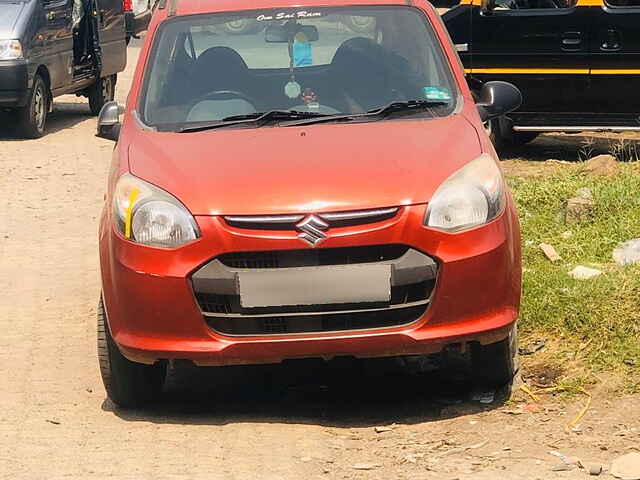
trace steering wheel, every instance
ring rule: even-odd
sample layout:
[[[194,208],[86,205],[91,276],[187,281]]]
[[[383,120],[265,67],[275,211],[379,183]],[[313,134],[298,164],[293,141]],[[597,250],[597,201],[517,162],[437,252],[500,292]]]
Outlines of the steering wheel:
[[[215,90],[207,93],[199,97],[194,101],[192,102],[190,110],[196,105],[201,102],[208,100],[220,100],[237,99],[241,99],[252,105],[256,109],[256,102],[253,98],[248,95],[238,91],[230,90]]]

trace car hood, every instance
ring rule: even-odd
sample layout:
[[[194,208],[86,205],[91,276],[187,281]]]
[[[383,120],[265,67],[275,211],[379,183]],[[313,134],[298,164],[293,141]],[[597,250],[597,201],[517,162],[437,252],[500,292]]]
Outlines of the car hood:
[[[478,135],[472,125],[460,114],[445,118],[410,120],[394,120],[352,124],[326,124],[301,127],[266,127],[251,129],[228,129],[189,133],[169,133],[147,132],[137,135],[129,150],[130,169],[133,174],[164,189],[180,199],[194,215],[245,214],[275,214],[358,210],[378,207],[408,205],[428,202],[435,189],[451,174],[481,153]]]
[[[16,39],[15,29],[16,23],[21,13],[25,6],[25,4],[16,2],[17,3],[8,3],[0,2],[0,39]]]

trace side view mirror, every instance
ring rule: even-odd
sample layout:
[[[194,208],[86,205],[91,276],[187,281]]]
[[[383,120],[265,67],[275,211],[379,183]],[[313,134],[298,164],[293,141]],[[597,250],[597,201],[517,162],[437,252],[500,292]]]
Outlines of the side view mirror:
[[[477,104],[478,111],[483,122],[496,118],[511,112],[517,109],[521,106],[523,100],[522,95],[519,89],[510,83],[501,81],[493,81],[483,84]]]
[[[102,138],[114,141],[117,141],[120,133],[121,126],[119,116],[124,112],[124,108],[116,103],[114,100],[105,104],[102,108],[98,116],[97,131],[96,136]]]

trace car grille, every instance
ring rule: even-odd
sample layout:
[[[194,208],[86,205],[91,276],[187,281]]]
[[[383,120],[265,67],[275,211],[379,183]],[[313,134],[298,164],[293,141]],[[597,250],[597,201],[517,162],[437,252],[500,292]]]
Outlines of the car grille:
[[[379,222],[395,217],[398,213],[400,209],[397,207],[386,208],[355,211],[315,214],[315,216],[321,219],[328,224],[330,228],[343,227],[348,227]],[[237,228],[261,230],[294,230],[297,223],[303,220],[307,216],[302,214],[297,215],[293,215],[237,216],[224,216],[225,223]]]
[[[435,285],[437,273],[437,264],[432,258],[405,245],[375,245],[377,246],[231,253],[223,254],[210,261],[192,275],[192,281],[195,297],[206,322],[210,328],[227,335],[285,334],[381,328],[411,323],[425,313]],[[391,298],[389,302],[367,302],[344,304],[323,304],[245,308],[241,305],[236,275],[239,271],[249,269],[282,269],[300,267],[315,267],[369,263],[383,263],[391,265],[392,271]]]
[[[376,262],[398,259],[408,251],[409,247],[401,245],[379,245],[364,248],[360,247],[349,247],[325,249],[313,249],[278,251],[248,252],[235,252],[221,255],[217,258],[226,266],[233,268],[281,268],[296,267],[342,265]]]

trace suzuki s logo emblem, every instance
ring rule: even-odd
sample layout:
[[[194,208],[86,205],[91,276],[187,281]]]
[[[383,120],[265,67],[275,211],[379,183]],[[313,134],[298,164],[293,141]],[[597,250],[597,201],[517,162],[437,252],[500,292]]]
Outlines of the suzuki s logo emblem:
[[[301,232],[297,237],[314,247],[326,239],[328,236],[324,231],[329,228],[329,224],[318,217],[313,215],[309,215],[297,224],[296,225],[297,230]]]

